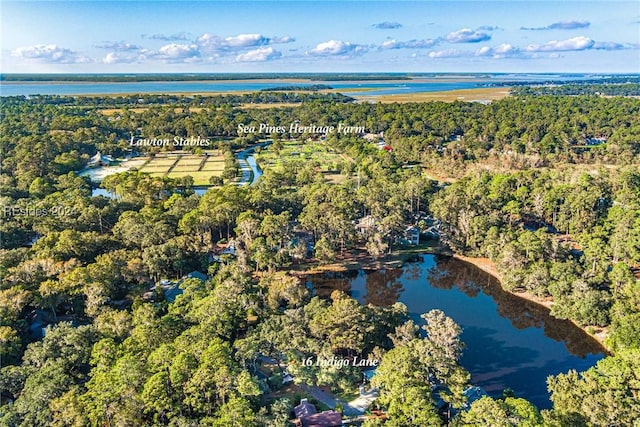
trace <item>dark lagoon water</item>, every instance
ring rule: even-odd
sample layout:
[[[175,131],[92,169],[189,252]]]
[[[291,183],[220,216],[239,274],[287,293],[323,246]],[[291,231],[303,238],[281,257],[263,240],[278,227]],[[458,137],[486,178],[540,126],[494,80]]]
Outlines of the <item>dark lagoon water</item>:
[[[573,369],[580,371],[588,369],[604,356],[602,347],[591,337],[569,322],[553,318],[546,308],[504,292],[495,278],[469,264],[452,258],[432,255],[424,255],[401,268],[378,271],[361,271],[315,275],[308,279],[318,295],[327,296],[335,289],[343,290],[362,303],[383,306],[399,301],[405,304],[416,324],[424,324],[419,315],[434,309],[441,309],[463,328],[462,339],[466,346],[460,363],[472,374],[472,383],[481,386],[493,397],[500,396],[505,388],[512,388],[517,396],[526,398],[542,409],[552,407],[546,387],[546,377]]]

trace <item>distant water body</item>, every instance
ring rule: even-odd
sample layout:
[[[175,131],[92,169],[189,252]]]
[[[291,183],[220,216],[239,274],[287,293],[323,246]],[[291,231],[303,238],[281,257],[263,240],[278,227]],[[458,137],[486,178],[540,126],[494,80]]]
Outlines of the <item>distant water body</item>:
[[[169,81],[147,82],[98,82],[94,83],[78,82],[0,82],[0,96],[59,95],[104,95],[127,94],[172,93],[213,93],[253,92],[275,87],[296,87],[317,84],[327,85],[337,90],[345,90],[349,94],[377,96],[384,95],[448,91],[482,87],[489,83],[498,83],[557,80],[568,81],[585,79],[587,76],[563,75],[510,74],[512,75],[496,75],[480,78],[453,75],[437,79],[416,77],[412,80],[362,81],[310,81],[300,82],[284,81],[275,79],[271,81],[266,80],[254,81],[241,80],[233,81]]]

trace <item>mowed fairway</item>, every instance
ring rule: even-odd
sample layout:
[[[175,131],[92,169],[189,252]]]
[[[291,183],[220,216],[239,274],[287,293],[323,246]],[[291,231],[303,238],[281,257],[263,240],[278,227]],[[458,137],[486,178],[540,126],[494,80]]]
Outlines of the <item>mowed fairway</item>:
[[[139,168],[140,172],[148,173],[154,176],[166,176],[172,178],[178,178],[188,176],[193,177],[195,186],[205,186],[210,185],[209,180],[212,176],[221,176],[224,169],[224,160],[223,156],[215,155],[196,155],[190,154],[188,155],[175,155],[159,156],[147,158],[146,162]]]

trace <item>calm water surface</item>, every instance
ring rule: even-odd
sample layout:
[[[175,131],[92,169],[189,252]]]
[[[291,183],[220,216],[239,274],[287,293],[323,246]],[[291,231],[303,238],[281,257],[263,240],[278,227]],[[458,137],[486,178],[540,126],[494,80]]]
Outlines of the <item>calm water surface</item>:
[[[276,86],[283,87],[317,84],[329,85],[335,89],[364,90],[358,95],[378,95],[420,92],[445,91],[478,87],[480,83],[467,81],[457,82],[414,82],[410,81],[394,82],[315,82],[295,83],[274,81],[270,82],[248,82],[244,81],[232,82],[196,82],[182,81],[175,82],[165,81],[163,82],[126,82],[104,83],[39,83],[33,82],[5,83],[0,86],[0,92],[1,96],[33,95],[38,94],[43,95],[124,94],[153,93],[207,93],[258,91]]]
[[[361,303],[385,306],[400,301],[406,305],[414,321],[423,324],[419,316],[433,309],[441,309],[463,328],[462,339],[466,346],[460,363],[472,374],[472,383],[481,386],[494,397],[500,396],[505,388],[512,388],[518,397],[524,397],[543,409],[551,406],[546,388],[546,377],[571,370],[585,371],[604,356],[602,347],[592,338],[569,322],[553,318],[545,308],[502,291],[498,282],[491,276],[469,264],[452,258],[424,254],[403,268],[369,272],[361,271],[310,276],[309,281],[319,296],[329,295],[334,288],[346,291]]]

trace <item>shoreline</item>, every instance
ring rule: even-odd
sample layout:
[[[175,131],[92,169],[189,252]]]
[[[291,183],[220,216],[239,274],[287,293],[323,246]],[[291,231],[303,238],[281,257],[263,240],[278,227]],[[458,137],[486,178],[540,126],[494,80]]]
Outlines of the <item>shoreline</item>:
[[[458,101],[467,102],[490,102],[499,100],[504,98],[510,96],[511,86],[484,87],[461,89],[456,89],[426,92],[415,92],[403,94],[389,94],[383,95],[350,93],[351,96],[361,102],[399,103],[416,102],[429,102],[433,101],[452,102]]]
[[[470,264],[477,268],[494,277],[502,286],[503,280],[494,263],[486,258],[482,258],[468,257],[460,254],[454,253],[453,258],[457,259]],[[594,338],[602,347],[607,354],[611,352],[605,342],[608,332],[607,327],[593,327],[596,332],[592,334],[587,331],[586,328],[579,325],[572,319],[566,319],[589,336]],[[538,297],[526,291],[518,292],[509,291],[503,288],[503,292],[507,292],[515,296],[544,307],[550,310],[554,302],[551,297],[545,298]]]
[[[472,265],[495,278],[499,283],[502,291],[550,310],[554,301],[550,298],[542,298],[525,291],[521,292],[515,292],[507,290],[502,287],[503,279],[493,262],[486,258],[468,257],[451,251],[439,245],[434,246],[420,245],[418,247],[396,251],[383,259],[374,260],[363,250],[358,250],[350,255],[335,258],[334,262],[323,264],[316,263],[297,265],[290,271],[292,275],[299,276],[329,272],[342,272],[358,270],[375,270],[400,268],[415,255],[429,254],[449,256]],[[573,319],[566,319],[588,336],[593,338],[602,347],[604,354],[610,354],[611,350],[605,343],[608,331],[606,327],[593,327],[596,333],[590,333],[585,329],[589,328],[578,325]]]

